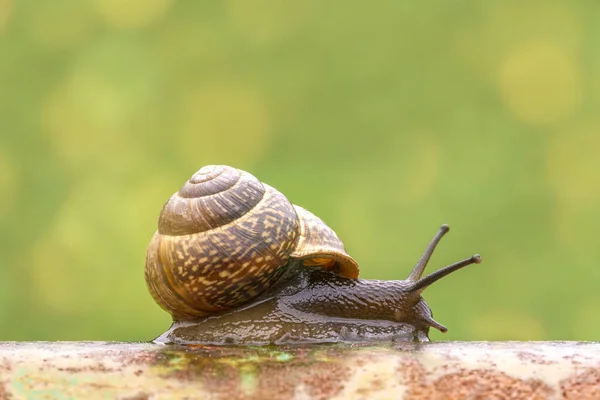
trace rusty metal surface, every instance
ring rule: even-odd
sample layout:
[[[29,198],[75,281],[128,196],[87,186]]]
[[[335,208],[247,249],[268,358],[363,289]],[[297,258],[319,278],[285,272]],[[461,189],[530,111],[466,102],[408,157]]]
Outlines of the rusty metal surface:
[[[600,399],[600,343],[556,342],[472,342],[402,343],[391,345],[330,345],[326,346],[225,348],[200,346],[190,348],[139,343],[66,342],[0,342],[0,399],[261,399],[483,399]]]

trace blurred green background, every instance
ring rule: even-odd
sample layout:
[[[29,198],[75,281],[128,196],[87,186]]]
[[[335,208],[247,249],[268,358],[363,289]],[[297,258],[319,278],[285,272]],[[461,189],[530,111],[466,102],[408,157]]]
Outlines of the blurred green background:
[[[0,0],[0,340],[150,340],[168,327],[170,319],[148,296],[143,277],[145,251],[163,203],[203,164],[229,164],[248,171],[285,193],[291,201],[312,211],[333,227],[361,266],[363,278],[404,279],[441,223],[447,222],[453,228],[432,260],[431,270],[478,252],[485,262],[450,276],[424,293],[438,320],[450,328],[446,336],[434,331],[433,340],[559,339],[598,340],[600,336],[600,251],[598,235],[600,209],[600,4],[596,1],[382,1],[378,2],[235,0],[216,2],[161,0]]]

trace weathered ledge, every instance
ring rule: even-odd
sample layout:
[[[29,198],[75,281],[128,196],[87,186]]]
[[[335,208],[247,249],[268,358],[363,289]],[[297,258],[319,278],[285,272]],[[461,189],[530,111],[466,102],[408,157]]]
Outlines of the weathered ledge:
[[[0,342],[0,399],[95,399],[262,399],[433,399],[462,398],[485,399],[600,399],[600,343],[564,342],[458,342],[299,346],[295,347],[188,347],[164,346],[146,343],[69,342]]]

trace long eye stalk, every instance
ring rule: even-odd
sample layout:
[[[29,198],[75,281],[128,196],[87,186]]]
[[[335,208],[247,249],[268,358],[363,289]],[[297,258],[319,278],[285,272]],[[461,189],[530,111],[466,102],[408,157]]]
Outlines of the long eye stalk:
[[[459,269],[472,264],[479,264],[482,260],[480,255],[476,254],[471,257],[445,267],[422,278],[422,275],[433,253],[441,239],[450,229],[448,225],[444,224],[440,228],[426,249],[418,262],[407,279],[409,281],[414,283],[406,290],[411,293],[420,293],[428,286],[445,276]]]
[[[407,289],[408,292],[414,292],[423,291],[427,287],[438,280],[447,275],[457,270],[472,264],[477,264],[481,263],[482,259],[479,254],[476,254],[471,257],[445,267],[430,274],[422,278],[415,282],[412,286]]]
[[[412,281],[416,281],[420,279],[435,249],[441,239],[450,229],[448,225],[443,224],[430,243],[427,247],[420,259],[413,269],[407,280]]]
[[[427,305],[420,303],[420,297],[422,292],[430,285],[448,274],[472,264],[477,264],[481,263],[482,259],[480,255],[476,254],[471,257],[447,266],[424,277],[422,277],[424,271],[434,251],[442,238],[449,230],[449,226],[444,223],[440,228],[426,249],[418,262],[407,279],[409,284],[403,291],[416,302],[414,303],[421,306],[420,311],[417,311],[416,319],[427,326],[435,328],[444,333],[448,330],[446,327],[434,320]]]

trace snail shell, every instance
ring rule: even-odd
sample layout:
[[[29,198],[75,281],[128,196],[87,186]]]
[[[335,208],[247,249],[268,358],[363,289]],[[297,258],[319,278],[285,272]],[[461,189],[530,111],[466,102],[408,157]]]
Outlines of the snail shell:
[[[158,228],[148,248],[145,271],[146,282],[152,296],[159,305],[173,316],[176,321],[197,320],[208,315],[241,306],[262,294],[282,275],[291,260],[303,260],[303,266],[332,271],[341,276],[356,279],[359,271],[357,262],[346,253],[343,244],[334,232],[323,221],[303,208],[294,205],[280,192],[246,172],[227,166],[203,166],[164,206],[159,217]]]

